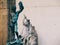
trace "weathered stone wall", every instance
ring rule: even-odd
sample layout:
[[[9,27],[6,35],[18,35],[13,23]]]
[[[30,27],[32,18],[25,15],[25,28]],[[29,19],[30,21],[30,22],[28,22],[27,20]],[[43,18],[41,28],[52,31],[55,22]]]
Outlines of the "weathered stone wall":
[[[0,45],[5,45],[7,40],[7,17],[8,13],[7,4],[7,0],[0,0]]]

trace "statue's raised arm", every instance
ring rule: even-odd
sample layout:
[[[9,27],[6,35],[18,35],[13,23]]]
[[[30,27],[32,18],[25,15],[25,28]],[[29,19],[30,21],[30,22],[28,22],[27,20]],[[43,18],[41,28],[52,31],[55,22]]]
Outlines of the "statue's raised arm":
[[[18,3],[20,11],[19,9],[18,14],[22,12],[24,8],[24,7],[21,1]]]

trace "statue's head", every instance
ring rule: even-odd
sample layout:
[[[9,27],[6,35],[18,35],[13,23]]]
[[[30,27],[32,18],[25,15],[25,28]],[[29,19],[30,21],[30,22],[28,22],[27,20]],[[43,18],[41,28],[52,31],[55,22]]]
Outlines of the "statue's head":
[[[16,5],[12,6],[11,10],[14,12],[16,12],[16,6],[14,6]]]

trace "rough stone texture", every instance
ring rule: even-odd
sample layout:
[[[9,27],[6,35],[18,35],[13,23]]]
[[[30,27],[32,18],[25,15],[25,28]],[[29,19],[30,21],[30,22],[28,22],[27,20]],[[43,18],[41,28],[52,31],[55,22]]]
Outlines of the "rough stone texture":
[[[8,27],[7,23],[8,25],[8,13],[7,4],[7,0],[0,0],[0,45],[6,45],[7,39],[8,30],[7,25]]]
[[[6,45],[7,37],[7,16],[8,12],[6,11],[8,11],[7,6],[7,2],[6,4],[7,0],[3,1],[5,0],[0,0],[0,45]]]

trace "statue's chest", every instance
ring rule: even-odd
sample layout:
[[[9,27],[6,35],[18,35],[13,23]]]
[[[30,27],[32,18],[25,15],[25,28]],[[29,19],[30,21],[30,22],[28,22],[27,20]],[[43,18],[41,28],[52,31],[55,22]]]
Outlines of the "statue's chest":
[[[16,13],[17,14],[13,13],[11,14],[12,16],[12,20],[18,19],[18,14]]]

